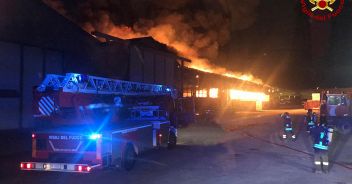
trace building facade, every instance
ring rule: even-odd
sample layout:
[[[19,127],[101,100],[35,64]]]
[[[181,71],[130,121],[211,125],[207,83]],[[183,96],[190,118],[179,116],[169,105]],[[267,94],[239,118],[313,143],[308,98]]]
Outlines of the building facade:
[[[2,0],[0,4],[0,123],[0,130],[8,129],[31,128],[34,123],[32,116],[32,94],[34,87],[38,85],[48,73],[62,74],[73,72],[141,82],[165,84],[176,87],[180,87],[178,73],[181,63],[185,60],[169,50],[166,46],[157,42],[151,38],[145,38],[126,40],[111,37],[102,42],[97,36],[87,33],[78,26],[55,11],[40,1],[10,0]]]

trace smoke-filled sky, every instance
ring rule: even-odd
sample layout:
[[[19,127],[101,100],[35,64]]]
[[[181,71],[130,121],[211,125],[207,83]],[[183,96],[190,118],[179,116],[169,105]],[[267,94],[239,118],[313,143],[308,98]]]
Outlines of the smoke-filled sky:
[[[302,14],[300,4],[298,0],[179,0],[42,0],[89,32],[95,30],[126,39],[142,36],[151,36],[164,43],[174,47],[183,55],[192,59],[196,65],[205,63],[205,67],[224,67],[233,71],[239,75],[250,73],[259,78],[265,83],[292,89],[322,86],[331,87],[335,85],[344,86],[352,84],[347,81],[342,82],[343,75],[337,74],[334,79],[325,76],[331,71],[327,69],[328,63],[336,63],[336,54],[349,45],[332,47],[332,41],[339,41],[341,36],[336,30],[344,29],[342,25],[346,26],[344,19],[351,17],[345,13],[351,9],[345,8],[340,17],[330,22],[320,23],[310,20],[306,15]],[[350,6],[347,1],[345,6]]]
[[[235,2],[228,0],[148,0],[90,0],[86,1],[72,0],[45,0],[69,18],[83,26],[87,30],[96,30],[127,38],[134,37],[140,35],[152,35],[162,37],[168,37],[164,39],[169,42],[178,42],[183,43],[193,49],[202,57],[210,59],[216,59],[219,55],[218,50],[230,41],[232,31],[241,30],[245,29],[252,25],[256,18],[256,9],[260,0],[239,0]]]

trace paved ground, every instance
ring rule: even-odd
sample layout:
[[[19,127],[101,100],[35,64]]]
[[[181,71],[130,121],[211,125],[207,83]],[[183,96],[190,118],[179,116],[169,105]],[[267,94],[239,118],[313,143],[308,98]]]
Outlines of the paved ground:
[[[352,158],[348,148],[351,141],[345,142],[337,141],[331,152],[334,163],[329,174],[315,174],[311,172],[312,164],[311,152],[312,151],[308,136],[304,131],[302,120],[303,110],[290,110],[291,113],[295,114],[294,118],[298,139],[294,142],[284,142],[279,138],[281,126],[278,119],[281,111],[266,111],[258,113],[238,113],[232,116],[224,114],[222,118],[218,119],[219,125],[195,125],[179,131],[180,145],[173,151],[166,150],[152,151],[140,157],[135,169],[131,171],[111,170],[100,171],[87,175],[62,173],[18,172],[18,160],[25,158],[25,153],[0,158],[0,183],[49,183],[53,184],[60,183],[97,183],[101,184],[108,183],[155,183],[162,184],[166,183],[199,184],[210,184],[214,183],[221,184],[245,183],[249,184],[264,183],[288,183],[292,184],[296,183],[343,184],[352,183],[352,168],[348,159]],[[349,140],[339,136],[339,140]]]

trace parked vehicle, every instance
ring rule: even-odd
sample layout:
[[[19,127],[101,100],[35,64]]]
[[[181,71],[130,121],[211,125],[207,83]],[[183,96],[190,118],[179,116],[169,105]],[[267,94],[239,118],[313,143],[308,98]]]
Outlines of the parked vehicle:
[[[349,94],[339,93],[341,94],[329,94],[325,95],[327,96],[326,105],[322,104],[320,108],[320,112],[327,112],[326,116],[329,124],[335,126],[339,132],[343,134],[347,134],[351,132],[352,130],[352,124],[351,99]]]
[[[117,167],[129,170],[133,168],[137,157],[145,151],[155,148],[165,147],[172,148],[177,145],[177,129],[169,120],[170,109],[166,108],[176,99],[175,90],[165,85],[148,84],[117,80],[73,73],[69,73],[64,76],[49,74],[38,88],[34,92],[33,108],[36,127],[32,134],[32,160],[19,163],[21,170],[54,171],[88,173],[93,170],[110,167]]]

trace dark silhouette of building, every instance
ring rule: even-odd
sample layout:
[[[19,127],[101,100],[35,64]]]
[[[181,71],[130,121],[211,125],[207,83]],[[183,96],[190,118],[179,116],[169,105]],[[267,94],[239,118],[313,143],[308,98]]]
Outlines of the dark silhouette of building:
[[[71,72],[84,73],[88,74],[142,82],[165,84],[180,88],[183,80],[179,80],[182,62],[190,60],[177,56],[171,49],[149,37],[129,40],[124,40],[106,35],[97,33],[93,36],[40,1],[12,0],[2,0],[0,4],[0,120],[0,129],[6,129],[29,128],[33,126],[32,109],[32,93],[33,87],[39,84],[48,73],[62,74]],[[105,37],[105,41],[101,41],[96,37]]]

